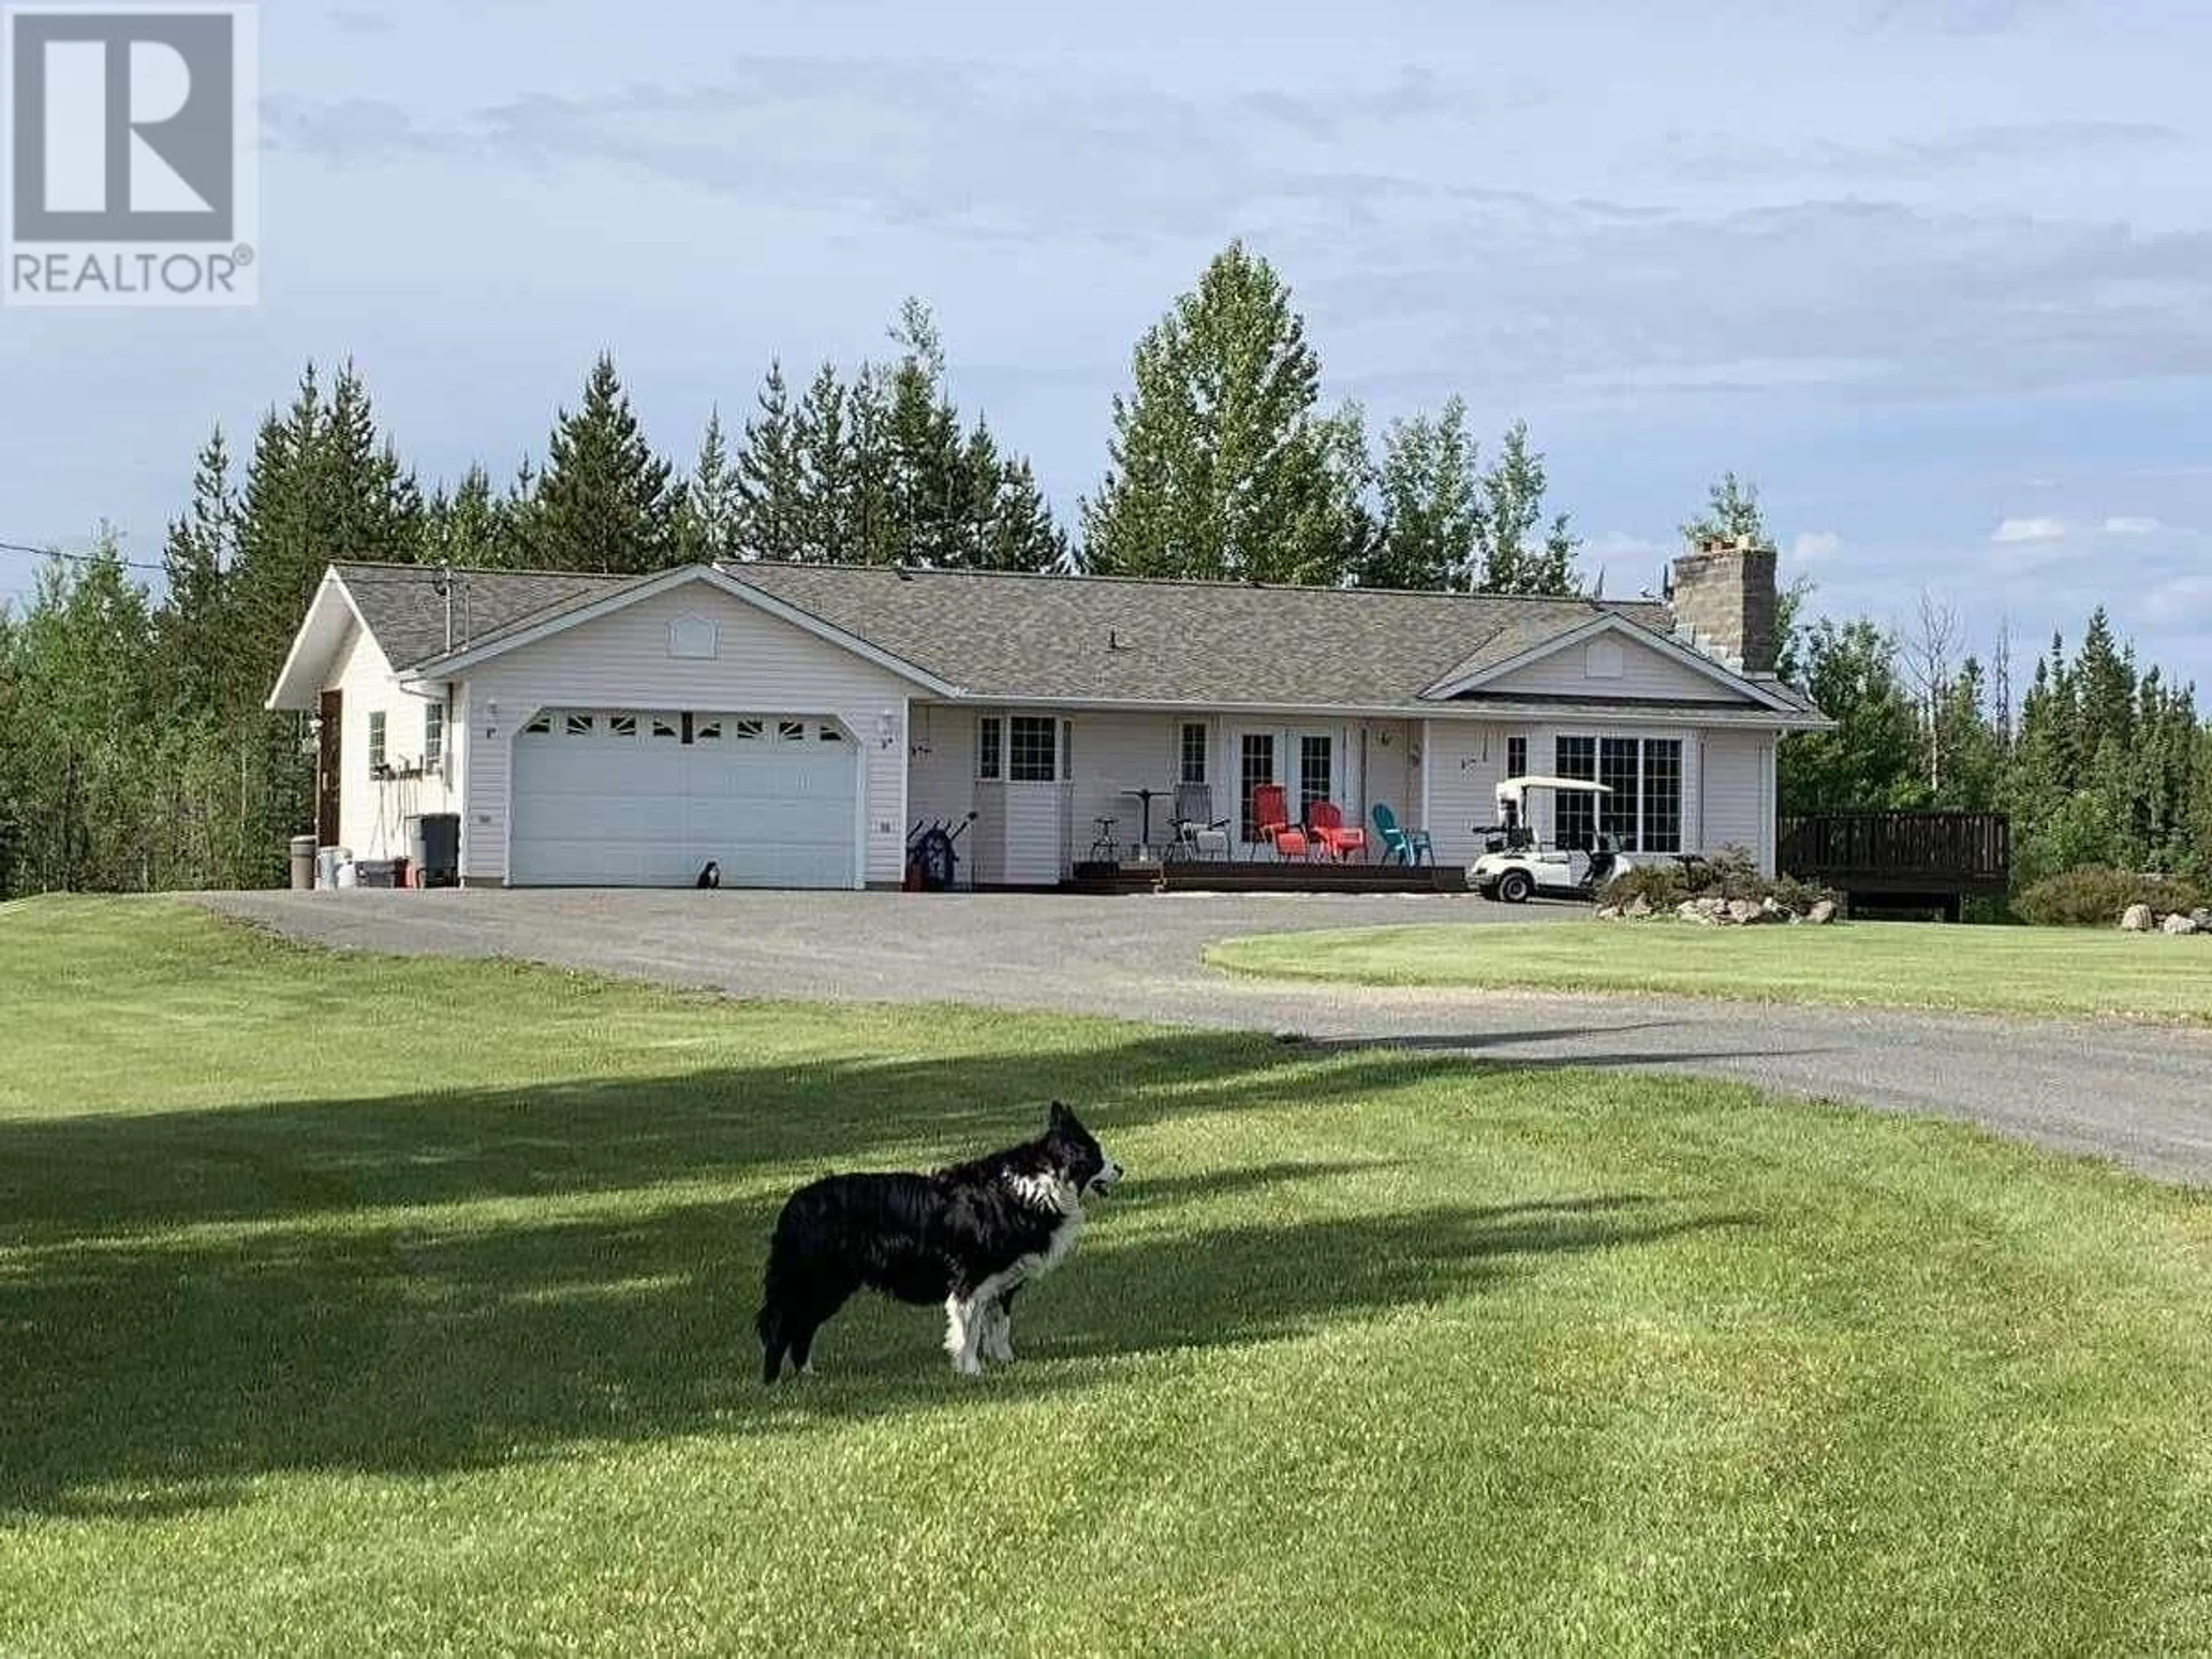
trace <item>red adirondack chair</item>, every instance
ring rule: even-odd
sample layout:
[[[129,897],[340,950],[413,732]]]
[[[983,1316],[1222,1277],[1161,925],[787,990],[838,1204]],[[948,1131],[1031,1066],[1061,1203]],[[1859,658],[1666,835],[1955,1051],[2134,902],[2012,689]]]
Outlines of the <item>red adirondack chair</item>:
[[[1364,860],[1368,850],[1368,838],[1364,827],[1346,826],[1342,812],[1335,804],[1324,799],[1313,802],[1307,810],[1308,827],[1322,848],[1340,862],[1356,855]]]
[[[1255,787],[1252,798],[1252,817],[1257,840],[1272,845],[1279,857],[1310,858],[1313,846],[1304,829],[1290,823],[1285,805],[1285,789],[1282,785],[1270,784]]]

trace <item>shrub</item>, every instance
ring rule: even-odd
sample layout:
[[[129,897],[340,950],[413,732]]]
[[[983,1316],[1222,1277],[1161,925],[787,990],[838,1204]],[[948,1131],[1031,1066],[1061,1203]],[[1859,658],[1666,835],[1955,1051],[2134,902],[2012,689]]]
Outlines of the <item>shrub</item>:
[[[1656,912],[1672,911],[1686,900],[1709,897],[1761,902],[1770,897],[1796,915],[1808,913],[1816,902],[1838,896],[1828,890],[1788,877],[1767,878],[1759,873],[1754,855],[1741,847],[1729,846],[1709,857],[1691,856],[1679,862],[1637,867],[1610,881],[1597,896],[1600,907],[1626,907],[1640,896]]]
[[[2038,882],[2020,896],[2014,908],[2026,921],[2042,926],[2114,927],[2132,904],[2147,904],[2156,916],[2195,910],[2205,904],[2204,894],[2192,883],[2180,877],[2134,873],[2102,866],[2087,866],[2068,871]]]

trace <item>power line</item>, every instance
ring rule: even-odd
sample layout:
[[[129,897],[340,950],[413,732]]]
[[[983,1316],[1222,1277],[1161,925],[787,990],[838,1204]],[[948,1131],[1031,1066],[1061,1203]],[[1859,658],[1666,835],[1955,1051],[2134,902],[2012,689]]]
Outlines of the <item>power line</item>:
[[[52,558],[80,564],[95,563],[104,556],[69,552],[55,547],[42,547],[0,539],[0,552],[8,552],[42,558]],[[132,560],[116,556],[116,562],[127,568],[157,574],[166,574],[166,566]]]

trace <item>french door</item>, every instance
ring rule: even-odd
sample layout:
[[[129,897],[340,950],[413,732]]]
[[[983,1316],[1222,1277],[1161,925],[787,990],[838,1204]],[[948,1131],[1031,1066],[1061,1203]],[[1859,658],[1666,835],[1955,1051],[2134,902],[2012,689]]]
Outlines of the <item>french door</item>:
[[[1339,732],[1327,729],[1267,727],[1239,729],[1234,735],[1235,775],[1237,778],[1239,837],[1247,857],[1264,853],[1254,813],[1254,793],[1262,785],[1275,784],[1284,787],[1286,811],[1294,822],[1303,823],[1312,803],[1327,799],[1344,805],[1344,745]],[[1353,809],[1346,805],[1346,819],[1353,818]]]

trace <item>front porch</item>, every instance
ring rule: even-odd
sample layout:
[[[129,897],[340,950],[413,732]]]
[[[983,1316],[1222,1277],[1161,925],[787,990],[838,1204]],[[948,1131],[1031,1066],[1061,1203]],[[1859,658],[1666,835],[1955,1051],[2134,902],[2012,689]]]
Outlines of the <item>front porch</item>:
[[[1464,893],[1468,890],[1465,866],[1289,860],[1192,860],[1137,863],[1078,862],[1071,877],[1060,884],[1060,891],[1102,895],[1116,894],[1212,892],[1233,893],[1286,892],[1326,894]]]

